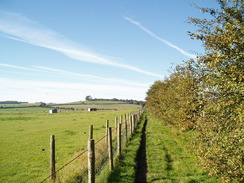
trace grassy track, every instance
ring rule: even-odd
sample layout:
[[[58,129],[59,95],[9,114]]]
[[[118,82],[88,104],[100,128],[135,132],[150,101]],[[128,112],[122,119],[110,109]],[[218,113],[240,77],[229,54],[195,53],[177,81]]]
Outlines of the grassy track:
[[[213,183],[217,182],[216,179],[208,177],[208,175],[202,171],[200,166],[196,163],[196,159],[192,152],[193,150],[193,144],[192,144],[195,139],[196,135],[194,131],[182,132],[178,131],[174,128],[164,125],[157,119],[151,116],[148,117],[147,134],[147,151],[148,173],[148,179],[147,177],[149,183],[199,183]]]
[[[157,118],[148,115],[148,120],[146,130],[146,147],[147,163],[148,171],[146,175],[148,183],[215,183],[219,182],[214,178],[207,175],[207,173],[202,171],[200,166],[197,164],[196,159],[192,152],[193,150],[193,145],[191,144],[195,139],[196,135],[194,131],[182,132],[168,126],[162,124]],[[138,150],[140,145],[141,137],[142,133],[143,123],[141,123],[135,135],[130,142],[127,147],[123,150],[122,155],[115,169],[106,180],[104,179],[99,182],[118,183],[131,183],[135,182],[136,174],[136,164],[137,166],[136,158]]]
[[[58,168],[74,157],[74,154],[86,148],[89,127],[92,123],[94,126],[94,136],[95,140],[101,138],[105,133],[105,121],[107,120],[114,121],[114,117],[134,111],[133,109],[116,111],[98,111],[94,112],[80,111],[61,112],[56,114],[48,114],[45,108],[33,107],[35,108],[21,108],[19,112],[14,109],[0,109],[0,139],[1,137],[0,146],[0,182],[39,182],[49,174],[49,141],[50,135],[54,134],[56,138],[56,149],[57,161],[56,166]]]
[[[113,172],[108,176],[106,180],[105,179],[97,181],[100,183],[103,183],[107,181],[109,183],[131,183],[135,182],[136,170],[136,166],[137,164],[136,159],[138,150],[140,146],[141,137],[143,125],[145,121],[145,116],[143,116],[140,123],[139,124],[137,129],[130,141],[127,145],[122,151],[122,154],[119,160],[117,160],[115,168]]]

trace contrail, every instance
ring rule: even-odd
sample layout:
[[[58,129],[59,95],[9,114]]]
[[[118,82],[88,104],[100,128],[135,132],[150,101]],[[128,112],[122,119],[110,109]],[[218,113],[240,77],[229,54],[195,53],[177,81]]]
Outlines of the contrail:
[[[77,77],[77,76],[81,78],[86,78],[104,82],[112,84],[119,84],[136,86],[141,87],[148,87],[149,85],[149,83],[143,83],[133,82],[129,80],[126,80],[114,78],[107,78],[94,75],[83,74],[79,73],[72,72],[64,70],[57,69],[48,67],[40,66],[33,66],[33,68],[25,67],[14,65],[0,63],[0,67],[5,67],[10,68],[23,70],[30,71],[34,71],[35,73],[40,72],[48,73],[49,72],[57,74],[64,74]]]
[[[156,77],[162,78],[162,76],[154,73],[143,70],[134,66],[129,65],[125,64],[119,63],[108,57],[110,56],[104,56],[88,50],[83,47],[78,43],[72,41],[66,38],[62,35],[54,31],[44,27],[37,22],[33,21],[26,17],[20,14],[11,12],[0,11],[0,32],[2,32],[4,37],[18,41],[24,42],[29,44],[46,48],[62,53],[68,57],[77,60],[91,63],[107,65],[115,67],[121,68]]]
[[[162,42],[170,47],[171,47],[177,50],[183,54],[184,55],[191,58],[195,59],[196,57],[196,55],[192,54],[191,54],[187,52],[175,45],[166,40],[161,38],[151,31],[143,26],[140,22],[137,22],[132,19],[128,17],[124,17],[124,19],[125,19],[131,23],[135,25],[148,34],[154,38]]]

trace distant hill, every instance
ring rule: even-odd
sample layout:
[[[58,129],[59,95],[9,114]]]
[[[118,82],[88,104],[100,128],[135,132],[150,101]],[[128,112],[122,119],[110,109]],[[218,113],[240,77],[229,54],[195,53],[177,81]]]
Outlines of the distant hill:
[[[25,102],[13,101],[0,101],[0,104],[18,104],[27,103],[29,102]]]
[[[90,101],[95,102],[93,101],[98,102],[106,102],[111,103],[109,102],[114,103],[119,103],[134,104],[141,105],[145,105],[145,102],[143,101],[139,101],[131,99],[120,99],[114,98],[110,99],[98,98],[93,98],[89,95],[88,97],[87,95],[85,99],[87,100],[84,102],[92,102]]]
[[[98,99],[99,100],[95,99],[91,99],[93,100],[82,101],[74,102],[59,104],[57,105],[90,105],[94,104],[101,105],[118,104],[129,104],[144,105],[145,103],[144,101],[128,100],[114,100]]]

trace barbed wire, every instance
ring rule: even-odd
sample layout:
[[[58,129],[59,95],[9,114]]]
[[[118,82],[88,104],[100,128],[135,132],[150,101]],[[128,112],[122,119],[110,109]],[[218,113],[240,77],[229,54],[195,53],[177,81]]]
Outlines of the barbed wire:
[[[101,168],[97,171],[95,176],[98,176],[101,172],[107,163],[109,159],[107,158],[109,157],[107,157],[105,162],[102,164]]]
[[[88,151],[87,149],[85,150],[78,155],[74,158],[62,166],[58,169],[52,174],[51,174],[47,177],[40,182],[43,183],[44,182],[52,176],[56,174],[65,167],[69,165],[71,163],[77,159],[81,156]]]
[[[33,156],[37,154],[42,153],[42,151],[38,152],[36,152],[21,158],[11,162],[3,165],[1,166],[0,167],[1,168],[8,166],[12,164],[23,160]]]
[[[103,144],[108,144],[105,142],[101,143],[108,135],[107,134],[105,135],[95,142],[95,145],[100,145],[101,144],[100,148],[98,146],[98,150],[95,151],[100,154],[96,157],[95,161],[97,161],[101,164],[98,165],[99,168],[96,171],[96,176],[100,173],[108,161],[108,154],[104,152],[108,150],[108,146]],[[80,157],[88,151],[86,148],[85,150],[80,153],[72,159],[59,168],[52,174],[51,174],[47,177],[40,182],[42,183],[49,179],[50,177],[59,172],[64,168]],[[14,161],[5,164],[1,166],[0,167],[1,168],[5,167],[33,156],[37,154],[41,153],[44,151],[51,151],[47,148],[41,148],[41,151],[36,152],[32,153]],[[62,141],[63,138],[59,138],[55,140],[59,143],[56,143],[56,146],[60,146],[66,143],[66,145],[68,141],[71,141],[81,135],[80,131],[78,134]],[[126,141],[125,136],[126,129],[124,126],[125,123],[122,123],[121,136],[121,141]],[[112,142],[116,145],[113,148],[113,152],[117,151],[117,136],[116,132],[113,136]],[[29,149],[34,149],[39,146],[40,148],[41,144],[40,144],[27,148],[21,150],[25,151]],[[130,134],[130,128],[128,128],[130,124],[127,119],[127,135],[129,138]],[[82,174],[78,177],[82,176],[83,177],[85,173],[87,172],[87,168],[82,168]],[[112,133],[113,133],[118,130],[115,127],[113,130],[112,128]],[[11,154],[15,154],[19,153],[19,151],[17,152]],[[15,178],[16,174],[12,179]],[[10,155],[6,155],[5,157],[6,157]],[[101,147],[103,145],[105,147]],[[83,178],[82,179],[84,182]]]
[[[76,138],[81,135],[81,131],[80,133],[76,134],[76,136],[71,137],[63,141],[60,140],[64,138],[56,138],[55,141],[55,145],[58,146],[62,145],[63,144]],[[59,141],[60,141],[60,142],[59,143]]]
[[[34,145],[28,148],[22,149],[21,149],[15,148],[17,149],[13,152],[9,152],[9,153],[5,155],[0,157],[2,159],[3,159],[8,156],[10,155],[19,154],[21,153],[19,152],[23,152],[28,150],[32,150],[36,148],[36,147],[40,147],[40,150],[44,151],[45,150],[48,148],[42,148],[44,147],[40,145],[42,144],[37,144],[39,145]]]
[[[107,137],[107,135],[105,135],[96,142],[95,141],[95,146],[97,144]]]
[[[39,144],[34,145],[27,148],[20,148],[22,149],[16,148],[17,150],[15,152],[11,152],[4,156],[1,156],[0,158],[3,158],[9,156],[11,153],[11,155],[13,154],[17,154],[21,151],[25,151],[28,150],[33,149],[39,146],[40,147],[44,144],[43,143],[39,143]],[[62,142],[61,144],[62,144],[70,140],[74,139],[79,135],[81,135],[81,132],[74,137],[69,138]],[[61,140],[62,139],[56,138],[56,142]],[[60,145],[60,143],[56,143],[56,145]],[[29,144],[28,144],[24,146],[29,146]],[[45,149],[47,148],[39,148],[41,149]]]

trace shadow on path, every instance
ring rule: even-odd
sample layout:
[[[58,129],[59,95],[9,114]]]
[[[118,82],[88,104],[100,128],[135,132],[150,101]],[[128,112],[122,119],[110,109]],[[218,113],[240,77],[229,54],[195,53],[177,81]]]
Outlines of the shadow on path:
[[[147,183],[147,167],[146,150],[146,134],[147,118],[146,120],[143,127],[142,132],[141,140],[139,149],[137,153],[137,155],[136,162],[137,160],[136,174],[135,183]]]

